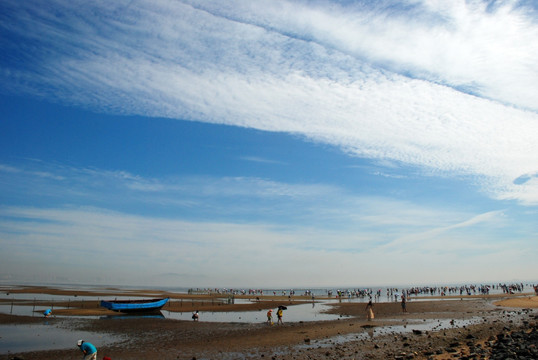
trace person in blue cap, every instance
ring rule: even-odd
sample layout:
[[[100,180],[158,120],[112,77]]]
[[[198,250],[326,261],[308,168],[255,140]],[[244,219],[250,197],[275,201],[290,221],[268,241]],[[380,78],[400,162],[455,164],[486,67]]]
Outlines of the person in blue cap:
[[[96,347],[92,344],[83,340],[78,340],[77,344],[80,349],[83,353],[84,355],[83,360],[97,360],[97,351]]]

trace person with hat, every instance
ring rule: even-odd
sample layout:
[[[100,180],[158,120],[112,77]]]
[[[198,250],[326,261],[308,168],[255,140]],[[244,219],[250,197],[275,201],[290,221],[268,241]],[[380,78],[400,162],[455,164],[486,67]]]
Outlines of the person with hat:
[[[269,309],[267,313],[267,322],[269,325],[273,325],[273,321],[272,314],[273,310],[271,309]]]
[[[77,345],[83,353],[84,355],[83,360],[97,360],[97,351],[96,347],[92,344],[83,340],[78,340]]]

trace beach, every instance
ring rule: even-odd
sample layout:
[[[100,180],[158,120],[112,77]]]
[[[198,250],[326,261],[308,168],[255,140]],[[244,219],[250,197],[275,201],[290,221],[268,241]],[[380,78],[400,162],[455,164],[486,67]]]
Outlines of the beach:
[[[155,291],[110,289],[85,291],[44,287],[21,287],[10,289],[10,296],[14,299],[25,294],[45,294],[52,296],[70,296],[68,304],[56,301],[53,317],[45,319],[40,313],[30,316],[0,314],[0,326],[39,326],[46,322],[49,327],[67,330],[63,336],[69,337],[70,331],[87,333],[94,337],[85,339],[98,347],[98,360],[106,356],[115,359],[285,359],[448,359],[461,358],[486,347],[501,332],[524,330],[535,327],[538,311],[538,298],[532,293],[459,296],[417,296],[407,302],[407,313],[403,312],[400,302],[380,300],[374,303],[375,319],[367,322],[364,302],[332,301],[323,311],[335,316],[334,320],[286,322],[295,309],[313,302],[308,296],[272,296],[236,295],[232,304],[221,294],[181,294]],[[125,296],[171,297],[170,305],[165,306],[161,312],[173,313],[201,311],[200,322],[152,317],[114,317],[115,313],[98,306],[97,301],[81,299],[96,296],[111,298]],[[274,309],[280,305],[285,305],[284,326],[270,325],[263,321],[251,322],[213,322],[210,317],[219,312],[243,314],[255,311],[262,319],[269,308]],[[82,356],[76,345],[77,337],[72,338],[72,347],[1,353],[0,360],[15,359],[73,359]],[[31,305],[39,309],[47,304],[38,302]],[[26,299],[14,306],[30,305]]]

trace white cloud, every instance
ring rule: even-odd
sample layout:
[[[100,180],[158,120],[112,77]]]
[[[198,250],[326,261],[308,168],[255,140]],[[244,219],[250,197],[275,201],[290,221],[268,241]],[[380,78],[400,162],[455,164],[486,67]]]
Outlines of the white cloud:
[[[284,165],[285,165],[285,163],[281,161],[273,160],[259,157],[253,156],[244,156],[239,159],[246,161],[261,163],[269,164]]]
[[[281,131],[301,134],[314,140],[335,145],[356,156],[400,162],[447,174],[475,176],[485,192],[498,199],[511,199],[536,206],[538,189],[535,180],[520,185],[513,182],[525,174],[536,173],[538,164],[538,118],[536,105],[538,76],[538,27],[533,13],[510,2],[494,6],[480,1],[413,1],[395,6],[359,4],[344,6],[328,2],[315,3],[278,1],[188,4],[163,0],[158,2],[135,2],[126,8],[107,2],[80,3],[57,1],[42,7],[30,2],[2,5],[15,9],[3,24],[4,29],[32,41],[35,51],[17,67],[5,65],[1,74],[4,91],[21,91],[104,111],[221,123],[270,131]],[[459,89],[470,89],[473,95]]]
[[[253,4],[248,1],[236,1],[233,6],[217,2],[199,4],[192,2],[197,7],[208,9],[212,14],[258,26],[289,36],[316,42],[327,48],[333,48],[355,57],[400,73],[410,73],[418,77],[456,87],[468,87],[481,94],[508,104],[515,104],[536,110],[536,84],[538,73],[534,61],[538,54],[538,29],[533,8],[521,6],[515,1],[493,4],[483,1],[450,1],[427,0],[423,1],[404,1],[397,4],[387,1],[380,1],[374,4],[355,3],[340,5],[328,1],[313,3],[297,1],[264,1]]]
[[[530,243],[518,240],[519,252],[512,249],[513,244],[480,239],[461,233],[453,244],[440,238],[440,232],[426,236],[422,233],[421,246],[407,240],[396,253],[379,246],[379,232],[375,238],[366,231],[328,231],[317,228],[285,228],[266,223],[250,225],[218,222],[197,222],[138,216],[92,208],[55,208],[1,207],[0,212],[0,232],[3,250],[0,256],[0,269],[3,274],[11,274],[16,278],[46,281],[62,276],[71,277],[77,281],[95,281],[99,278],[105,283],[199,286],[248,286],[259,287],[282,286],[340,286],[377,285],[381,283],[408,284],[405,277],[422,270],[415,265],[430,266],[428,274],[420,273],[422,283],[448,281],[471,281],[481,279],[506,279],[509,275],[492,272],[488,263],[503,257],[506,263],[518,263],[518,272],[533,260],[517,259]],[[491,213],[477,216],[469,221],[446,226],[445,229],[471,228],[478,223],[491,222],[498,214]],[[472,280],[467,271],[470,263],[475,267]],[[158,277],[169,273],[179,273],[182,277]],[[451,269],[449,276],[443,267],[450,263]],[[451,252],[456,247],[465,251]],[[320,264],[325,271],[319,273]],[[290,273],[290,265],[295,270]],[[368,274],[368,279],[360,274]]]
[[[388,251],[394,251],[405,254],[410,254],[418,252],[431,251],[438,253],[446,253],[457,252],[458,256],[464,256],[470,249],[484,251],[500,251],[492,247],[493,238],[488,238],[490,230],[481,230],[478,235],[473,233],[469,233],[463,236],[464,241],[460,240],[461,236],[457,235],[459,230],[476,227],[485,224],[492,229],[499,228],[503,228],[503,211],[492,211],[483,214],[473,215],[471,218],[455,222],[454,219],[450,219],[449,224],[442,225],[439,221],[430,225],[427,230],[419,232],[411,232],[403,236],[399,236],[389,243],[383,244],[380,248],[383,252]],[[506,246],[498,244],[497,248],[503,248]]]

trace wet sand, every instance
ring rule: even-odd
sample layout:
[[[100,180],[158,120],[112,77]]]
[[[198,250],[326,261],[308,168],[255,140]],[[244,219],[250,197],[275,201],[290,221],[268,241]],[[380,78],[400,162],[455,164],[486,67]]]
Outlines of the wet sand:
[[[374,303],[375,320],[368,322],[365,317],[365,303],[335,303],[328,311],[342,316],[340,320],[286,323],[286,311],[283,326],[271,326],[264,323],[219,323],[202,321],[197,322],[166,319],[136,318],[106,320],[91,318],[81,320],[62,317],[46,319],[53,325],[101,334],[122,335],[126,339],[104,346],[98,346],[98,359],[107,356],[113,359],[223,359],[375,359],[401,358],[428,359],[454,359],[454,353],[469,351],[467,344],[471,338],[477,343],[484,343],[498,332],[508,328],[520,328],[536,322],[538,296],[522,295],[460,296],[436,300],[430,297],[424,300],[410,300],[407,305],[408,313],[403,313],[399,303]],[[257,311],[275,307],[281,304],[288,306],[288,311],[293,311],[294,304],[304,303],[310,299],[295,296],[291,302],[287,297],[264,296],[252,304],[229,304],[216,301],[224,296],[174,294],[140,290],[132,291],[78,292],[48,288],[10,289],[13,294],[21,292],[57,295],[100,296],[104,297],[149,295],[153,297],[170,296],[173,300],[166,310],[192,312],[194,307],[202,312],[219,311]],[[0,360],[12,359],[16,356],[25,359],[72,359],[81,356],[75,344],[72,349],[53,350],[4,355],[0,355]],[[113,313],[87,301],[83,302],[84,309],[71,301],[65,315],[101,315]],[[42,322],[44,318],[34,317],[0,315],[0,324],[29,324]],[[452,320],[457,321],[473,320],[463,325],[433,328],[426,331],[413,330],[425,323],[446,323]],[[398,330],[385,331],[390,326],[399,326]],[[60,315],[64,310],[55,310],[55,314]],[[256,296],[243,296],[255,300]]]

